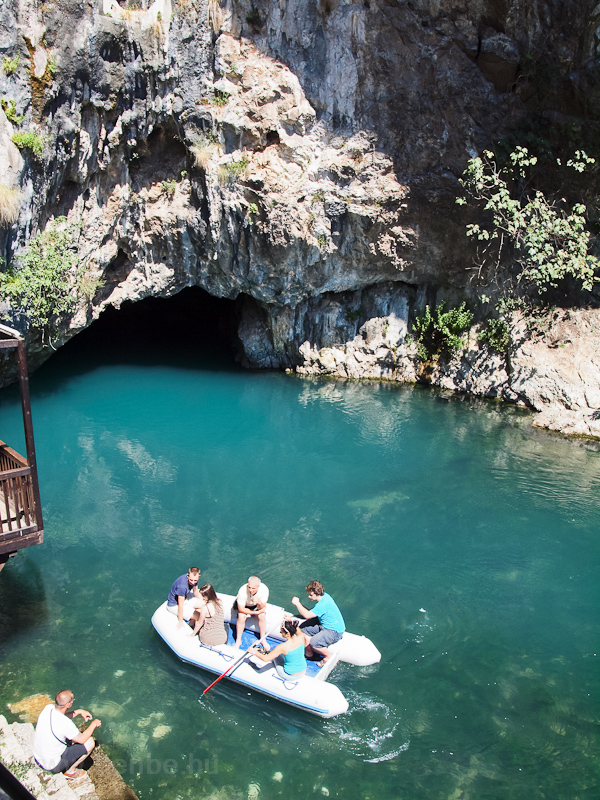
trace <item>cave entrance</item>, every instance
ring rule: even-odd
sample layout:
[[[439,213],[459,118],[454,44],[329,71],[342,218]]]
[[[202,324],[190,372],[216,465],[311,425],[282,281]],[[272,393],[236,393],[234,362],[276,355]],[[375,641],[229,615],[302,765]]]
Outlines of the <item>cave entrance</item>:
[[[237,335],[241,299],[229,300],[212,296],[198,287],[189,287],[168,298],[151,297],[135,302],[125,301],[118,310],[110,306],[103,311],[98,320],[72,339],[61,349],[65,356],[83,356],[107,363],[166,364],[183,367],[197,367],[210,362],[212,366],[233,367],[241,352],[240,342]]]

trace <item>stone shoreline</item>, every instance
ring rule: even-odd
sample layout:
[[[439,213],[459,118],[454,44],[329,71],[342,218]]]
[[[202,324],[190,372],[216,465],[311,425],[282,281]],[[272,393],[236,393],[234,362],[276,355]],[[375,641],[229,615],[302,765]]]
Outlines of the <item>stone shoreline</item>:
[[[301,347],[304,363],[292,370],[301,375],[329,376],[342,378],[387,380],[406,383],[423,383],[444,389],[512,403],[532,410],[532,425],[568,435],[600,439],[600,310],[556,310],[535,326],[521,314],[515,314],[510,325],[511,343],[506,354],[495,353],[477,341],[478,326],[472,328],[465,349],[450,360],[423,361],[417,357],[416,345],[406,338],[406,325],[393,314],[367,320],[351,341],[320,348]]]
[[[0,714],[0,760],[38,800],[137,800],[135,793],[124,781],[100,747],[96,746],[92,755],[93,764],[83,777],[75,781],[68,781],[62,773],[54,775],[40,768],[33,759],[32,753],[34,730],[34,725],[30,722],[20,722],[9,723],[4,716]]]

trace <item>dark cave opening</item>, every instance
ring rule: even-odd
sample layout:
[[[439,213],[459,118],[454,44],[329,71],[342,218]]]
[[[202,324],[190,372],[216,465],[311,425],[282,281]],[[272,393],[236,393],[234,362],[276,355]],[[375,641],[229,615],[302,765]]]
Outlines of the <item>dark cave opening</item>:
[[[118,310],[110,306],[104,310],[98,319],[64,345],[52,360],[81,358],[99,363],[164,364],[192,368],[205,365],[210,362],[213,366],[233,367],[238,360],[241,348],[237,333],[242,298],[231,300],[215,297],[198,287],[189,287],[168,298],[151,297],[135,302],[125,301]]]

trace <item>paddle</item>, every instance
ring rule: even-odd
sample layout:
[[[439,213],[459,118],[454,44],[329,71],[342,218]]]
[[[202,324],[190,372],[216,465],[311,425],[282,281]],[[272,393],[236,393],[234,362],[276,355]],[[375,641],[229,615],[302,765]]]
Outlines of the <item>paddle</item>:
[[[258,642],[254,642],[250,647],[245,650],[237,661],[233,664],[218,677],[201,693],[204,694],[209,691],[212,687],[229,674],[242,662],[247,655],[250,649],[265,641],[271,633],[281,626],[281,620],[276,625],[271,628]]]

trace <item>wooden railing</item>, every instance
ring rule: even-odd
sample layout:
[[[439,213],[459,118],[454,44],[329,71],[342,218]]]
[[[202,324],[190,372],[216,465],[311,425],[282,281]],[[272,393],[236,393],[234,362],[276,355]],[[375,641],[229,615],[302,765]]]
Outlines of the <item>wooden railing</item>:
[[[4,543],[8,540],[36,532],[39,528],[34,497],[31,469],[25,459],[4,443],[0,441],[0,541]]]
[[[29,386],[24,341],[18,332],[0,323],[0,351],[16,351],[23,420],[23,427],[27,459],[20,455],[5,443],[0,440],[0,571],[10,556],[21,549],[33,545],[40,544],[43,540],[43,521],[36,461],[30,403]]]

